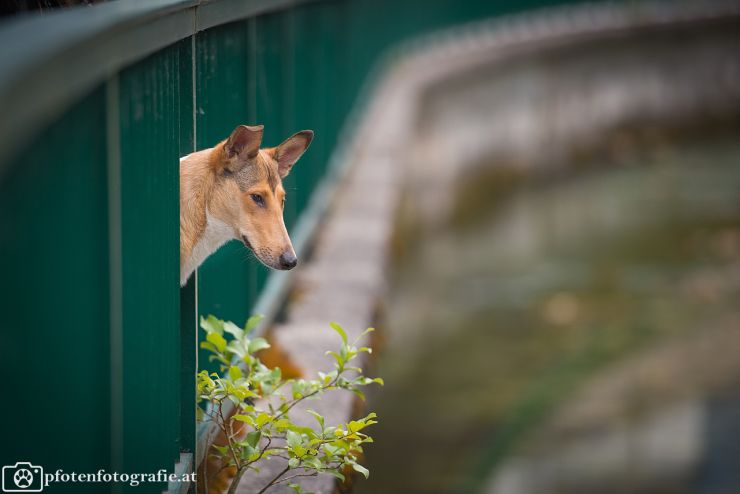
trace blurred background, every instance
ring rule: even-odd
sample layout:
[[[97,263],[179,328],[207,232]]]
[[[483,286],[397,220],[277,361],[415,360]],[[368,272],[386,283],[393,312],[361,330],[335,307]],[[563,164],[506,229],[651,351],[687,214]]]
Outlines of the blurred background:
[[[623,22],[616,9],[538,13],[524,20],[451,31],[445,48],[418,48],[416,69],[454,59],[464,66],[441,70],[421,86],[401,143],[390,143],[403,185],[392,241],[388,286],[379,321],[385,340],[377,368],[388,384],[370,402],[381,418],[367,456],[373,476],[357,492],[412,493],[484,492],[490,494],[559,493],[740,493],[740,152],[739,127],[740,64],[737,25],[678,23],[662,30],[610,28]],[[667,5],[658,17],[665,22],[675,13]]]
[[[265,122],[269,145],[302,128],[314,128],[318,138],[289,181],[286,220],[298,249],[309,259],[335,231],[344,229],[345,247],[311,272],[319,281],[353,275],[373,304],[372,316],[362,313],[355,329],[374,324],[379,328],[370,374],[383,376],[386,386],[369,394],[367,406],[381,417],[365,456],[372,477],[351,487],[357,494],[731,494],[740,492],[740,1],[521,2],[340,0],[311,2],[17,1],[2,2],[0,97],[7,117],[0,117],[0,311],[0,371],[3,379],[26,376],[2,407],[3,464],[24,460],[72,469],[187,470],[198,464],[191,380],[197,364],[195,319],[210,313],[237,321],[262,310],[278,336],[294,305],[310,297],[310,285],[272,276],[244,256],[241,245],[228,245],[211,258],[181,292],[177,284],[177,157],[213,145],[239,123]],[[332,224],[324,214],[334,208],[323,183],[346,195],[370,198],[348,222]],[[331,304],[300,316],[344,322],[360,313],[335,292]],[[363,248],[376,231],[383,255],[365,254]],[[33,430],[16,427],[18,402]],[[377,280],[361,269],[365,261],[383,273]],[[137,492],[161,492],[165,486],[140,486]],[[58,419],[48,421],[46,403],[53,407]]]

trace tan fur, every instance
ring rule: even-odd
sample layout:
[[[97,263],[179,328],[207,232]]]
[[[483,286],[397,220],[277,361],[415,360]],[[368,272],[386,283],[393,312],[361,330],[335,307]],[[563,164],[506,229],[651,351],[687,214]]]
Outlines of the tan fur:
[[[295,259],[295,254],[283,220],[284,189],[281,181],[309,145],[314,134],[310,131],[303,131],[293,135],[276,148],[259,149],[263,127],[238,126],[228,139],[211,148],[196,152],[180,159],[180,264],[182,285],[203,260],[227,240],[238,239],[251,249],[262,263],[273,269],[291,269],[284,259]],[[259,196],[261,203],[254,202],[255,195]]]
[[[212,455],[208,455],[201,464],[198,470],[198,492],[206,492],[209,494],[221,494],[227,492],[237,472],[235,467],[226,465],[219,457]],[[239,441],[243,440],[248,432],[246,426],[243,422],[235,421],[228,417],[229,423],[233,429],[233,433],[234,440]],[[215,445],[224,446],[228,444],[226,436],[221,430],[212,443]]]
[[[204,232],[206,225],[206,210],[207,198],[214,186],[215,176],[211,173],[209,163],[209,156],[212,150],[208,149],[186,156],[180,166],[180,266],[189,257],[195,245]]]

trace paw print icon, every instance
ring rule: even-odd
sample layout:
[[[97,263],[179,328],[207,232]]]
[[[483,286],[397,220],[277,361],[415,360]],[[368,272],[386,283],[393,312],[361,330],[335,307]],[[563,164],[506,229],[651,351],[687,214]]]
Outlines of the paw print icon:
[[[30,464],[29,462],[18,462],[14,465],[3,466],[2,471],[2,492],[41,492],[43,489],[43,467]]]

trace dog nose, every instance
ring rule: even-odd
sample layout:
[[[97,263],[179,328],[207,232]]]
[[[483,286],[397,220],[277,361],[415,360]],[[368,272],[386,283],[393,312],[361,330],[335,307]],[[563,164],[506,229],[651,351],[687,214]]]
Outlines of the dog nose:
[[[297,265],[297,259],[295,255],[291,252],[286,251],[281,255],[279,259],[280,265],[282,269],[289,270],[293,268]]]

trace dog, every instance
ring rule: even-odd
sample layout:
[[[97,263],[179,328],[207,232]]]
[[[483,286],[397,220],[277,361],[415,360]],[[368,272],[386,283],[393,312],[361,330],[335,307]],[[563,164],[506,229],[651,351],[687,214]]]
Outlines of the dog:
[[[236,127],[229,137],[212,148],[201,150],[180,158],[180,283],[183,287],[190,276],[201,263],[227,241],[234,239],[240,240],[267,267],[279,270],[288,270],[296,267],[297,259],[284,223],[283,214],[286,193],[282,185],[282,181],[309,146],[313,138],[313,130],[304,130],[296,133],[276,147],[261,149],[264,125],[251,126],[241,125]]]

